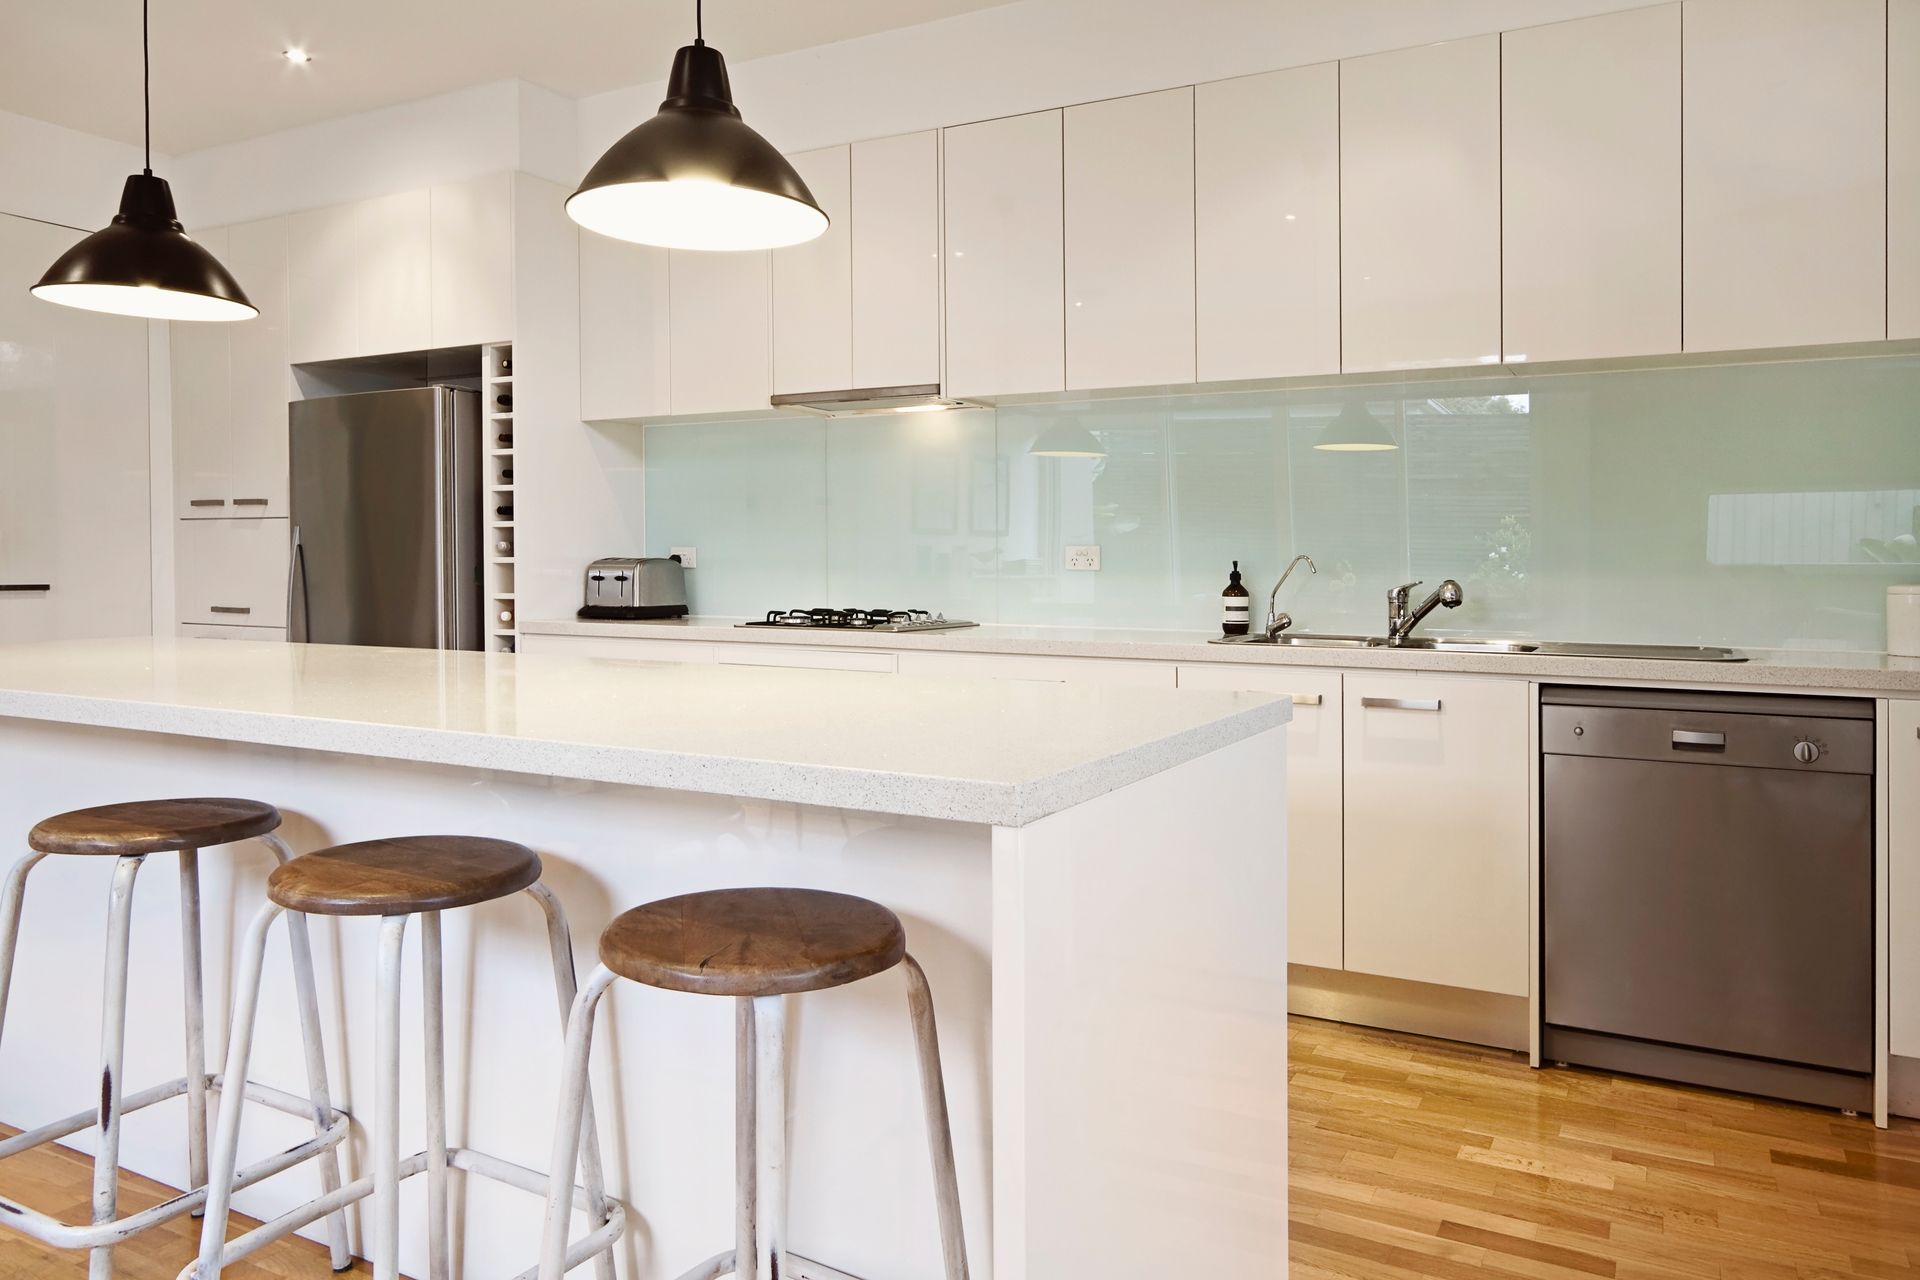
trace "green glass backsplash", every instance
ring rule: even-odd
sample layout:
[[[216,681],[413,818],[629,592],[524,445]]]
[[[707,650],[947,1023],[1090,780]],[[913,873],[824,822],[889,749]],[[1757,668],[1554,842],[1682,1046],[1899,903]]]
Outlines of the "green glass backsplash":
[[[645,429],[648,551],[693,544],[701,557],[689,583],[697,613],[744,616],[791,605],[919,606],[987,622],[1213,630],[1230,562],[1238,558],[1260,615],[1275,575],[1296,552],[1311,554],[1320,572],[1296,575],[1281,603],[1301,629],[1379,632],[1387,589],[1403,581],[1459,579],[1467,604],[1429,619],[1426,627],[1574,639],[1873,649],[1883,647],[1885,586],[1920,578],[1920,356],[1486,378],[1358,387],[1088,401],[921,415],[654,425]],[[1055,458],[1029,452],[1037,435],[1063,418],[1085,425],[1107,451],[1102,458]],[[1314,447],[1340,413],[1399,448],[1339,453]],[[1099,572],[1066,572],[1065,547],[1098,544]]]

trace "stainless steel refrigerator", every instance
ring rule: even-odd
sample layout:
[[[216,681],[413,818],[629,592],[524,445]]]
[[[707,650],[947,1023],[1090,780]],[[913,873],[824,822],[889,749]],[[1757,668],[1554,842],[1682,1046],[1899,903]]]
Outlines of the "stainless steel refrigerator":
[[[303,400],[290,404],[291,554],[289,640],[319,643],[479,650],[482,646],[480,419],[477,393],[442,385]]]

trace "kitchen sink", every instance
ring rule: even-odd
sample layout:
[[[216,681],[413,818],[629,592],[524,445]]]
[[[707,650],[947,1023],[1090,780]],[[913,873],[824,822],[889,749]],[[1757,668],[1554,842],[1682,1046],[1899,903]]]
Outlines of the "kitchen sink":
[[[1210,643],[1228,645],[1282,646],[1303,648],[1366,649],[1395,647],[1403,650],[1545,656],[1732,663],[1748,661],[1747,656],[1729,648],[1706,646],[1537,641],[1521,639],[1438,635],[1411,637],[1392,647],[1386,638],[1377,636],[1287,631],[1272,639],[1262,634],[1213,638]]]

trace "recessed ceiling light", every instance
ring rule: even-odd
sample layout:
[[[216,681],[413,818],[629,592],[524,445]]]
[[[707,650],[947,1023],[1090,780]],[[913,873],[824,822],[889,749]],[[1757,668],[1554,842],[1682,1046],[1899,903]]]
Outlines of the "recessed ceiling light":
[[[309,63],[312,59],[311,54],[303,48],[297,47],[291,47],[284,50],[282,56],[290,63],[296,65],[303,65]]]

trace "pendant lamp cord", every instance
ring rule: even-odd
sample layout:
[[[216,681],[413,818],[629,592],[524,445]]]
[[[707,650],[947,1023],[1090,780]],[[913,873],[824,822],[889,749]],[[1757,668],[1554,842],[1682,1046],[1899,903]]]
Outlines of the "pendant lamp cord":
[[[703,18],[703,0],[696,0],[696,35],[695,46],[704,45]]]
[[[143,105],[144,161],[144,174],[152,176],[151,161],[151,67],[149,25],[149,0],[142,0]]]

